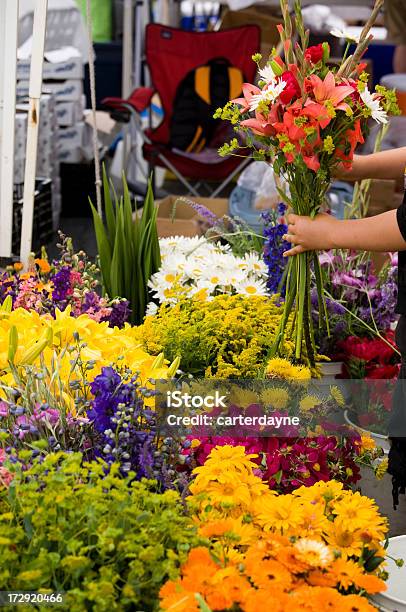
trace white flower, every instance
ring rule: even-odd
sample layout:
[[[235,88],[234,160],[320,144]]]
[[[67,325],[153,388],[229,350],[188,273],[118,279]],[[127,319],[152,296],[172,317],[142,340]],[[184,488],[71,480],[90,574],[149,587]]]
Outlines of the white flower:
[[[238,294],[250,296],[268,296],[268,291],[265,282],[261,280],[247,279],[242,281],[236,285],[236,291]]]
[[[361,99],[371,112],[372,118],[378,123],[386,124],[388,121],[387,113],[383,110],[380,104],[379,99],[376,98],[376,94],[374,95],[370,92],[366,86],[360,94]]]
[[[331,564],[334,559],[334,556],[331,550],[324,543],[308,538],[303,538],[295,542],[294,546],[298,551],[300,556],[306,563],[312,567],[325,567]]]
[[[257,109],[260,103],[264,101],[268,103],[273,103],[279,96],[283,90],[286,86],[286,82],[281,80],[273,80],[262,90],[260,94],[253,95],[251,99],[249,110],[253,111]]]
[[[266,276],[268,272],[268,269],[264,261],[254,252],[249,252],[251,253],[246,253],[244,259],[240,261],[239,267],[248,272],[249,273],[253,273],[259,276]]]
[[[157,313],[158,309],[158,305],[154,302],[149,302],[146,309],[146,316],[153,316]]]
[[[263,80],[267,83],[275,79],[275,74],[271,66],[267,65],[263,68],[259,69],[258,73],[262,79]]]
[[[330,29],[330,34],[336,37],[341,39],[345,39],[350,42],[353,42],[358,43],[359,41],[359,37],[349,32],[344,30],[340,30],[339,28],[335,28],[331,30]]]

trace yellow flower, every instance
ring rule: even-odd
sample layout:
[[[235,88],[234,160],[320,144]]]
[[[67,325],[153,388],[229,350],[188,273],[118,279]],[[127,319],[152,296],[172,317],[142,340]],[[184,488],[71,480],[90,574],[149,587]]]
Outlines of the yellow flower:
[[[378,508],[374,500],[362,495],[358,492],[353,493],[348,491],[345,491],[342,499],[336,502],[333,510],[334,514],[342,520],[351,524],[353,530],[363,527],[368,527],[371,523],[384,525],[384,519],[380,517]]]
[[[299,407],[300,411],[304,412],[308,412],[310,411],[320,404],[322,401],[320,398],[314,395],[307,395],[301,399],[299,403]]]
[[[268,377],[273,378],[278,378],[298,380],[310,380],[311,376],[311,372],[310,369],[304,366],[291,364],[287,359],[279,358],[273,358],[267,364],[265,372]]]
[[[261,395],[261,399],[264,405],[273,407],[276,410],[280,410],[285,409],[287,405],[289,400],[289,394],[287,390],[283,388],[269,388],[262,391]]]
[[[379,462],[378,466],[375,469],[375,476],[378,480],[382,480],[384,476],[387,472],[388,466],[388,459],[386,458]]]
[[[338,518],[336,519],[328,525],[328,531],[325,535],[326,541],[331,547],[342,555],[345,560],[348,557],[359,557],[364,546],[363,542],[360,540],[358,532],[353,527],[351,523]]]
[[[343,395],[341,391],[336,385],[332,385],[331,387],[330,385],[330,393],[333,398],[337,404],[341,407],[345,406],[345,400]]]
[[[369,435],[361,435],[361,441],[360,445],[362,450],[364,451],[368,451],[375,450],[376,448],[376,444],[372,437]]]
[[[259,499],[254,506],[257,513],[257,521],[262,528],[266,531],[275,531],[284,534],[293,534],[300,526],[302,518],[302,513],[300,501],[292,495],[280,495],[276,496],[268,496],[263,499]]]
[[[241,388],[237,385],[233,385],[231,392],[228,398],[228,403],[229,405],[233,404],[238,407],[245,408],[253,404],[257,404],[259,402],[259,398],[258,394],[248,389]]]

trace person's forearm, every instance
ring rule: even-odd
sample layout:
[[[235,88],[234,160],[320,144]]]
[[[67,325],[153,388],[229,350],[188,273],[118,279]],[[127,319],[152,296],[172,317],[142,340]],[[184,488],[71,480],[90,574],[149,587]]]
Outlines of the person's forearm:
[[[329,247],[381,252],[406,250],[406,243],[399,229],[396,217],[396,210],[392,210],[376,216],[362,219],[338,221],[334,224],[333,231],[331,231]]]
[[[356,155],[354,158],[353,169],[343,174],[343,178],[348,178],[352,180],[375,179],[389,179],[398,180],[403,176],[406,164],[406,147],[394,149],[366,155]]]

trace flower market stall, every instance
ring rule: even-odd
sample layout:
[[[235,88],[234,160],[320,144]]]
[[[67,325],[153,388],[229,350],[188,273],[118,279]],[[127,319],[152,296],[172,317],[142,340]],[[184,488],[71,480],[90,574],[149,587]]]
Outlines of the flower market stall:
[[[351,169],[357,144],[363,143],[373,121],[381,127],[398,111],[395,93],[381,86],[371,89],[362,59],[382,0],[378,0],[356,46],[347,45],[342,60],[332,60],[329,43],[310,45],[298,0],[291,12],[287,0],[281,0],[280,48],[264,59],[257,53],[258,81],[242,85],[242,94],[216,110],[216,118],[231,122],[234,137],[219,148],[222,155],[244,152],[274,168],[277,203],[260,213],[260,231],[236,216],[220,214],[186,197],[174,198],[173,218],[182,205],[194,211],[196,235],[159,236],[159,213],[150,179],[141,208],[134,202],[125,178],[119,188],[110,179],[107,167],[100,168],[102,201],[90,204],[98,257],[91,258],[60,230],[55,254],[44,248],[30,255],[27,262],[11,261],[0,270],[0,606],[6,610],[53,607],[71,612],[102,611],[256,612],[264,610],[371,612],[405,606],[403,554],[406,523],[402,486],[393,482],[393,512],[388,429],[396,380],[401,370],[401,356],[395,341],[398,255],[390,252],[378,263],[371,254],[350,249],[306,250],[290,244],[291,215],[329,215],[327,193],[335,173]],[[364,218],[370,184],[362,181],[345,207],[348,218]]]

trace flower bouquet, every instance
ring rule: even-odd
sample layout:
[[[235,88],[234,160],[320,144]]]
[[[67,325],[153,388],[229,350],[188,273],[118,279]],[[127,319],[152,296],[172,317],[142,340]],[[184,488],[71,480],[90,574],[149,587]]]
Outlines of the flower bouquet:
[[[293,28],[287,0],[281,0],[284,25],[278,26],[285,57],[284,61],[274,52],[265,66],[259,69],[259,85],[243,84],[243,97],[231,101],[222,109],[218,109],[216,116],[230,121],[245,139],[245,146],[254,150],[254,159],[271,160],[276,173],[282,175],[288,182],[290,197],[279,192],[294,213],[314,217],[322,207],[334,170],[340,164],[350,169],[356,145],[365,141],[363,135],[370,117],[381,123],[387,122],[387,113],[395,109],[394,94],[381,86],[372,94],[367,87],[368,77],[360,60],[371,39],[369,31],[384,0],[377,0],[371,16],[363,30],[354,53],[346,57],[349,46],[340,66],[329,63],[330,48],[327,43],[308,47],[309,34],[304,29],[299,0],[295,2],[295,27],[299,42],[292,43]],[[289,261],[286,276],[286,293],[285,310],[273,348],[273,354],[278,354],[280,344],[285,335],[290,314],[294,312],[293,324],[290,334],[295,343],[295,359],[315,364],[316,351],[311,313],[310,286],[312,269],[316,279],[320,318],[327,318],[320,266],[316,252],[300,253]],[[220,153],[226,155],[241,147],[235,137],[231,142],[223,146]],[[258,63],[263,58],[258,54],[252,58]]]

